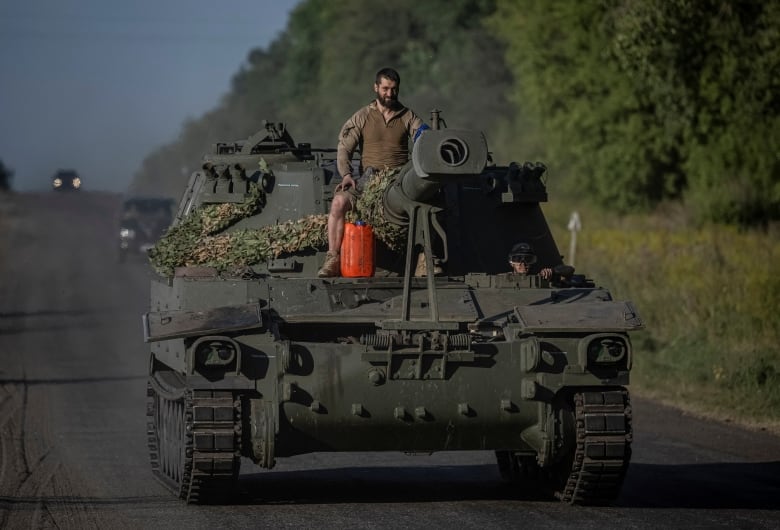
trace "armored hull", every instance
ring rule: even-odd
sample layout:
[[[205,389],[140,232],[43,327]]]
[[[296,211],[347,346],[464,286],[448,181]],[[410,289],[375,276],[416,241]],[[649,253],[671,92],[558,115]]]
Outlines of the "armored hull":
[[[152,469],[177,495],[189,502],[228,501],[242,455],[269,469],[276,459],[314,451],[391,451],[494,450],[504,479],[539,484],[565,503],[606,503],[617,495],[630,458],[631,424],[628,386],[632,354],[629,332],[643,325],[630,301],[614,301],[608,291],[577,275],[543,277],[506,273],[506,251],[517,240],[532,240],[543,266],[561,266],[561,258],[538,203],[546,200],[542,165],[491,166],[481,133],[434,128],[415,144],[411,162],[393,177],[383,196],[383,214],[407,231],[403,247],[377,249],[377,275],[371,278],[316,278],[325,251],[320,248],[302,248],[256,259],[248,250],[237,268],[214,262],[192,263],[198,252],[188,249],[190,259],[152,280],[150,312],[144,315],[145,340],[151,343],[148,414]],[[245,142],[217,145],[187,186],[178,215],[179,224],[207,205],[242,204],[255,188],[262,190],[261,205],[223,229],[225,233],[258,240],[259,230],[313,215],[325,215],[337,180],[332,152],[295,144],[284,130],[271,125]],[[432,272],[436,255],[444,274],[413,277],[412,266],[421,250]]]

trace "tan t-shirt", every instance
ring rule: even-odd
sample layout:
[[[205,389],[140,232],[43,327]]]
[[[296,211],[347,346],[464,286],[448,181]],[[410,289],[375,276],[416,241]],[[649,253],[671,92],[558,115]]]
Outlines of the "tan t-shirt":
[[[361,150],[361,174],[365,168],[372,167],[378,170],[400,167],[409,160],[409,141],[423,124],[422,120],[410,109],[402,106],[387,123],[374,100],[370,104],[358,110],[342,127],[339,137],[337,156],[338,169],[341,176],[352,173],[350,160],[356,149]]]

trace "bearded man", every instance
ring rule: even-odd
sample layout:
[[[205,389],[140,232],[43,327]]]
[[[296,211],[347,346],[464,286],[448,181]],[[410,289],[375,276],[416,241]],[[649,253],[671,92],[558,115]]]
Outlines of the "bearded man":
[[[343,238],[346,213],[353,208],[363,186],[363,182],[379,171],[401,167],[409,161],[409,141],[417,138],[422,131],[428,128],[414,112],[400,103],[398,99],[400,80],[398,72],[391,68],[383,68],[376,73],[373,88],[377,98],[353,114],[342,127],[339,136],[337,155],[337,167],[342,180],[336,188],[329,215],[327,228],[329,249],[324,264],[318,272],[318,277],[329,277],[340,276],[340,249]],[[356,149],[362,153],[357,172],[353,172],[352,157]]]

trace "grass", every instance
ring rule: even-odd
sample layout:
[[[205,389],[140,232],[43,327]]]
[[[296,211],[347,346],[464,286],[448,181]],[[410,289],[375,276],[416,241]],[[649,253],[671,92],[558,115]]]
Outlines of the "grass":
[[[561,251],[569,252],[570,233],[566,229],[571,210],[578,209],[583,227],[578,234],[575,261],[577,272],[586,274],[611,290],[615,299],[632,299],[646,324],[646,330],[633,335],[635,362],[632,374],[632,390],[698,413],[780,432],[780,271],[775,264],[780,260],[780,239],[776,225],[764,230],[741,230],[730,226],[693,224],[681,206],[668,205],[651,215],[620,216],[567,198],[558,200],[553,196],[544,209]]]

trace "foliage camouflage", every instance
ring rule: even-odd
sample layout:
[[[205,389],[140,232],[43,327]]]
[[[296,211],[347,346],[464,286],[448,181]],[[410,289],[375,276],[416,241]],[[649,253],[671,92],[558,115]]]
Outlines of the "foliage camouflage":
[[[266,193],[254,183],[250,183],[249,193],[242,203],[207,204],[194,209],[190,214],[166,233],[149,253],[151,264],[158,273],[170,277],[179,266],[202,266],[213,267],[220,271],[241,270],[249,265],[284,255],[324,247],[327,243],[327,214],[310,215],[301,219],[263,227],[259,229],[243,229],[220,233],[242,220],[260,211],[266,202]],[[347,221],[351,222],[360,219],[373,226],[375,237],[394,250],[401,250],[405,243],[406,229],[384,220],[382,203],[384,192],[399,170],[379,171],[374,178],[369,179],[355,205],[355,209],[348,213]]]
[[[407,232],[407,228],[386,221],[384,216],[383,199],[386,189],[394,181],[400,170],[396,169],[388,169],[377,173],[365,183],[361,193],[355,204],[355,208],[347,213],[347,222],[354,222],[362,219],[372,226],[375,237],[387,245],[391,250],[400,251],[405,249]]]

